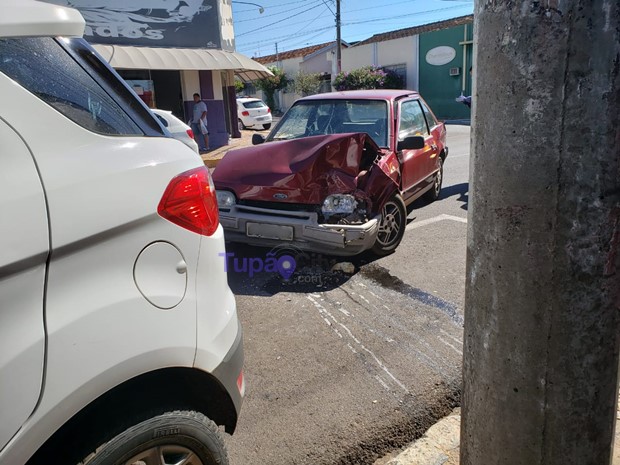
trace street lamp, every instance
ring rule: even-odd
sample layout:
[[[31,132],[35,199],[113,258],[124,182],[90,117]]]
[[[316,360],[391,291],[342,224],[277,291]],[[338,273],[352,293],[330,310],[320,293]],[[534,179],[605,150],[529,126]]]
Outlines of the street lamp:
[[[233,1],[230,3],[237,4],[244,4],[256,6],[259,8],[259,14],[261,14],[264,12],[264,8],[260,5],[255,3],[239,1]]]

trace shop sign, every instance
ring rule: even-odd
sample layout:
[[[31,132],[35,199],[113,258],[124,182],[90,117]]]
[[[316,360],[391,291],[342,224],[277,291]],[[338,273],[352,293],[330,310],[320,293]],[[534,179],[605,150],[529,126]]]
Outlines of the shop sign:
[[[456,56],[456,50],[449,46],[440,46],[432,49],[427,52],[426,57],[426,62],[430,64],[430,65],[439,66],[445,65],[451,62]]]
[[[94,44],[125,45],[156,47],[203,48],[221,48],[221,34],[218,11],[218,0],[46,0],[52,3],[73,7],[80,11],[86,20],[85,39]]]

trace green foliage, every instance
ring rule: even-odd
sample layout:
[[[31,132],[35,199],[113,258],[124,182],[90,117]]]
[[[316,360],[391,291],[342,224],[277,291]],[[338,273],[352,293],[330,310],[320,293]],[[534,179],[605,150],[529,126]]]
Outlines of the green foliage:
[[[234,82],[235,90],[236,94],[241,94],[244,92],[245,88],[245,83],[240,80],[236,78],[235,78]]]
[[[340,91],[348,90],[371,89],[401,89],[405,86],[402,77],[390,70],[386,70],[373,66],[367,66],[348,72],[342,72],[337,75],[334,82],[334,87]]]
[[[277,90],[281,90],[287,87],[289,80],[284,72],[280,69],[276,67],[270,67],[268,68],[274,75],[255,81],[255,86],[265,94],[265,102],[273,111],[275,108],[275,104],[274,95]]]
[[[321,87],[322,79],[322,73],[306,73],[300,70],[295,77],[293,83],[294,92],[303,96],[311,95],[319,93]]]

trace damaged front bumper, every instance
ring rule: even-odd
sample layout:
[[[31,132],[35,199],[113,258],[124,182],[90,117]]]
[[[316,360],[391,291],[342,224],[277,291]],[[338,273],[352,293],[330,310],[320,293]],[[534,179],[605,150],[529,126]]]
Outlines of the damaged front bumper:
[[[349,225],[335,224],[319,224],[319,214],[312,212],[288,211],[242,205],[236,205],[229,208],[223,208],[219,210],[220,222],[224,229],[226,241],[238,242],[267,247],[271,247],[289,243],[293,246],[302,250],[345,256],[355,255],[371,248],[375,242],[379,228],[379,215],[362,224]]]

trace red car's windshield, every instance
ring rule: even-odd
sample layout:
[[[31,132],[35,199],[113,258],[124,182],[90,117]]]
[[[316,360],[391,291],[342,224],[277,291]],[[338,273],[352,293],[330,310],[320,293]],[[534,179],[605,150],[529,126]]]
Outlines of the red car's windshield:
[[[387,102],[380,100],[351,100],[335,99],[333,100],[317,100],[301,101],[297,103],[286,113],[278,127],[270,134],[267,140],[285,140],[326,134],[356,133],[361,132],[369,134],[379,147],[388,147],[388,133],[387,129],[388,113],[388,107]]]

